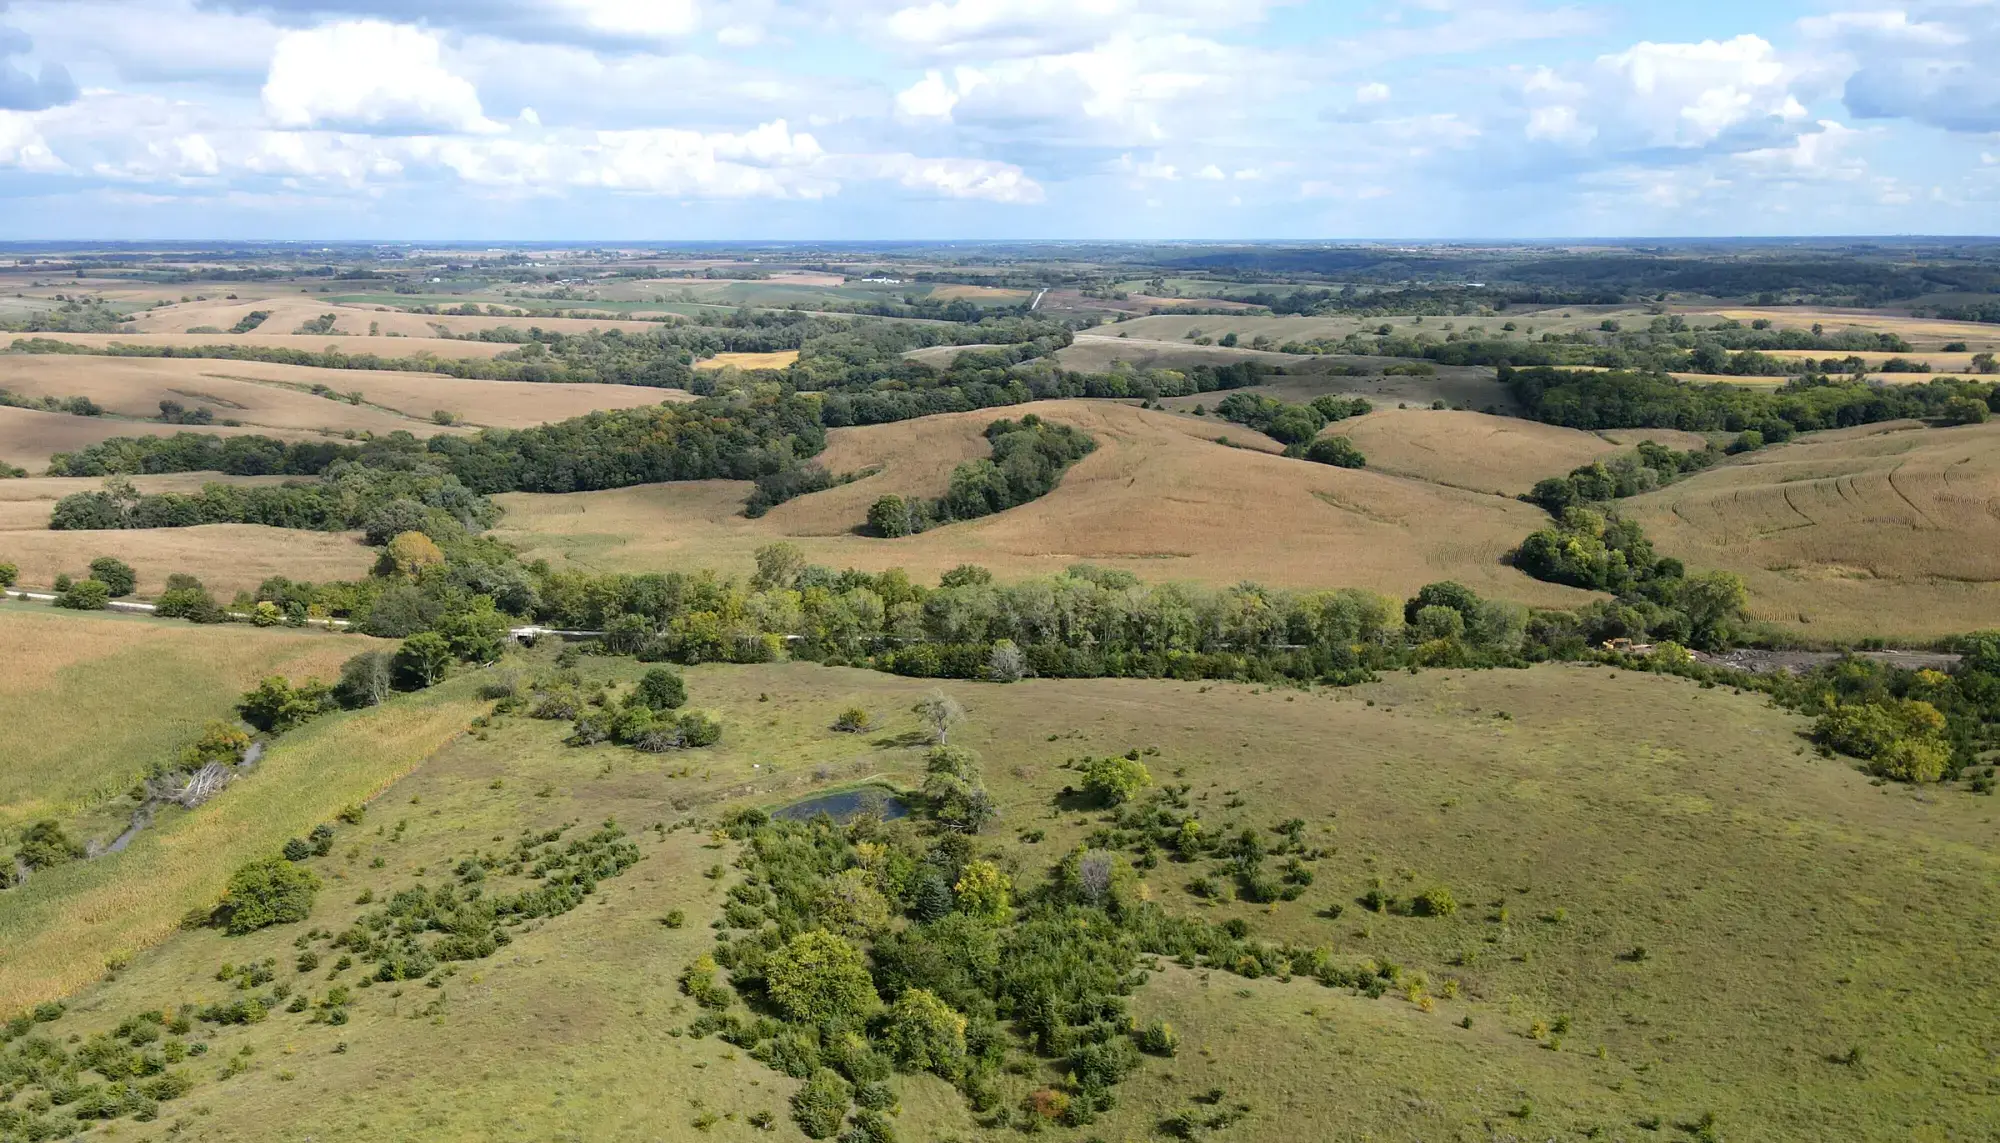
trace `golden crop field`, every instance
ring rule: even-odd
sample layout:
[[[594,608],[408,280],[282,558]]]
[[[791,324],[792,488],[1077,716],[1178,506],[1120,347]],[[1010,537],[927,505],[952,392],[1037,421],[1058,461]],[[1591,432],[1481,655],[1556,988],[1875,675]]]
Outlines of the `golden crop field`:
[[[1241,427],[1106,402],[1062,401],[830,432],[826,464],[835,473],[882,465],[877,475],[782,505],[757,521],[739,516],[747,483],[703,482],[562,495],[514,494],[498,498],[508,511],[495,534],[522,547],[526,558],[544,557],[599,569],[719,568],[745,572],[756,546],[793,538],[815,562],[877,570],[899,566],[931,576],[965,561],[989,566],[1002,575],[1046,574],[1080,561],[1126,568],[1147,579],[1232,583],[1246,579],[1292,587],[1365,587],[1402,596],[1431,581],[1456,577],[1482,593],[1549,605],[1575,604],[1584,593],[1531,580],[1502,565],[1501,556],[1547,519],[1538,509],[1512,500],[1375,472],[1343,470],[1281,458],[1271,440]],[[1054,493],[1006,512],[896,541],[854,535],[871,501],[886,493],[938,496],[953,464],[987,454],[979,432],[995,418],[1031,413],[1091,432],[1100,448],[1071,469]]]
[[[1826,639],[1926,639],[2000,625],[2000,423],[1937,430],[1901,422],[1819,434],[1750,455],[1623,504],[1662,550],[1697,568],[1723,568],[1743,574],[1750,588],[1752,614]]]
[[[799,350],[786,351],[721,353],[696,362],[694,368],[699,369],[720,369],[726,367],[734,367],[747,370],[762,369],[782,370],[795,363],[800,355]]]

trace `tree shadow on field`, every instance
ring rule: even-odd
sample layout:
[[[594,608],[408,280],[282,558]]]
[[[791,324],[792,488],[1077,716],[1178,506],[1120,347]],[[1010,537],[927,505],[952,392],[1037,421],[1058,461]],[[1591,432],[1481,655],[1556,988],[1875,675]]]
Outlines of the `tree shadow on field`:
[[[921,729],[914,729],[891,735],[885,735],[871,740],[871,745],[880,748],[914,748],[932,745],[932,736],[928,731]]]

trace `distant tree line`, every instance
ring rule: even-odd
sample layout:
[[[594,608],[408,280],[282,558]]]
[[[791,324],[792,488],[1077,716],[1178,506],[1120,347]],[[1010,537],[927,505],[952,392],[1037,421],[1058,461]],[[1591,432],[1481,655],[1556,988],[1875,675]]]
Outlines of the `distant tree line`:
[[[1983,421],[1994,411],[2000,386],[1946,377],[1922,384],[1888,385],[1816,375],[1797,378],[1774,390],[1719,383],[1687,383],[1662,374],[1621,371],[1590,372],[1502,367],[1499,374],[1532,420],[1580,429],[1669,428],[1700,432],[1756,430],[1767,443],[1787,439],[1794,433],[1912,418],[1961,423]]]

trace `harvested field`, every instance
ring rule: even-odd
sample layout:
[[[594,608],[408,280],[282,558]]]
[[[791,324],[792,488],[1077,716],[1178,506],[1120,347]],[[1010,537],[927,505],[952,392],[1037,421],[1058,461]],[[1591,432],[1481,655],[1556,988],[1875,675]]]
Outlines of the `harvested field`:
[[[1918,318],[1875,311],[1788,307],[1766,308],[1721,308],[1701,312],[1749,323],[1758,319],[1767,319],[1782,328],[1805,329],[1819,323],[1830,334],[1852,329],[1868,333],[1888,333],[1900,336],[1922,352],[1937,351],[1946,342],[1963,341],[1978,349],[2000,349],[2000,327],[1989,324]]]
[[[939,369],[946,369],[962,353],[988,350],[1008,347],[994,344],[969,344],[965,345],[943,345],[926,347],[907,351],[902,356]]]
[[[1323,435],[1349,437],[1367,458],[1369,469],[1471,490],[1511,496],[1527,492],[1535,482],[1622,451],[1618,445],[1595,434],[1506,417],[1458,411],[1382,409],[1367,415],[1329,425]]]
[[[1854,353],[1802,350],[1769,350],[1769,356],[1792,359],[1843,360],[1848,357],[1857,357],[1863,360],[1870,369],[1877,369],[1888,360],[1898,357],[1915,362],[1928,364],[1932,371],[1931,375],[1898,373],[1878,375],[1885,380],[1902,382],[1923,381],[1937,375],[1950,375],[1971,376],[1971,358],[1976,355],[1971,351],[1955,353],[1931,352],[1915,352],[1900,354],[1872,352]]]
[[[826,464],[835,471],[881,463],[884,471],[858,482],[786,503],[758,521],[739,516],[746,483],[706,482],[554,496],[521,494],[499,497],[509,511],[496,534],[523,547],[526,558],[544,556],[598,569],[749,568],[754,548],[775,539],[794,538],[816,562],[878,570],[898,566],[930,576],[963,562],[984,564],[1004,575],[1047,574],[1079,561],[1122,567],[1149,579],[1233,583],[1244,579],[1295,587],[1358,586],[1403,595],[1430,581],[1454,577],[1485,593],[1552,605],[1578,603],[1583,593],[1530,580],[1501,565],[1500,557],[1546,519],[1529,505],[1374,472],[1333,469],[1275,456],[1276,443],[1245,429],[1105,402],[1063,401],[831,432]],[[891,542],[853,535],[871,501],[885,493],[938,495],[953,464],[985,452],[977,433],[997,416],[1031,413],[1089,431],[1100,441],[1098,450],[1071,469],[1057,490],[1037,502],[994,516]]]
[[[120,344],[186,350],[215,345],[297,350],[315,353],[334,351],[350,354],[374,354],[385,357],[406,357],[424,354],[450,359],[489,359],[519,347],[505,343],[472,341],[431,337],[337,337],[255,332],[241,335],[229,334],[151,333],[127,334],[38,333],[31,335],[14,335],[16,340],[29,336],[98,347]]]
[[[336,315],[334,331],[355,338],[356,351],[396,352],[373,348],[379,344],[399,344],[403,339],[385,336],[398,333],[411,340],[436,338],[438,326],[457,334],[507,327],[524,329],[535,326],[552,331],[578,333],[598,329],[620,329],[637,333],[656,331],[658,323],[623,320],[411,314],[394,311],[384,306],[341,303],[307,297],[282,297],[273,299],[179,303],[135,315],[132,323],[144,333],[183,334],[191,327],[210,326],[227,330],[255,310],[271,313],[255,332],[270,335],[289,335],[300,326],[329,313]],[[302,335],[316,338],[323,345],[327,335]],[[371,325],[379,331],[377,337],[368,337]],[[348,338],[335,338],[342,345],[348,344]],[[501,308],[512,308],[503,300]]]
[[[184,426],[130,421],[104,417],[85,417],[0,406],[0,460],[37,473],[45,470],[51,455],[71,451],[114,437],[127,436],[168,436],[189,430]],[[263,430],[209,425],[201,430],[222,435],[256,435]],[[321,435],[304,432],[265,432],[270,435],[292,440]]]
[[[257,430],[388,432],[402,430],[423,436],[487,426],[524,427],[570,418],[598,409],[617,409],[692,398],[686,391],[606,384],[557,384],[461,379],[438,374],[322,368],[224,360],[0,355],[0,386],[32,396],[88,396],[113,413],[134,418],[156,417],[161,399],[214,409],[218,419],[231,419]],[[362,393],[360,405],[317,395],[312,387],[324,386],[339,394]],[[440,409],[454,415],[463,426],[442,429],[433,418]]]
[[[797,361],[800,355],[798,350],[787,351],[724,353],[696,362],[694,367],[698,369],[720,369],[726,367],[734,367],[747,370],[760,369],[785,369]]]
[[[46,587],[61,573],[83,575],[91,558],[113,555],[132,565],[138,573],[138,596],[152,596],[162,590],[169,573],[195,574],[221,599],[255,587],[276,574],[304,580],[351,579],[365,575],[374,564],[375,552],[359,543],[359,533],[326,533],[237,524],[211,525],[190,528],[107,531],[48,531],[49,516],[60,496],[100,489],[102,480],[74,478],[32,478],[0,482],[0,561],[19,565],[22,586]],[[234,484],[282,483],[284,478],[241,478],[206,472],[130,478],[142,492],[194,492],[210,481]]]
[[[1108,371],[1116,363],[1123,362],[1134,367],[1176,369],[1198,364],[1224,365],[1246,360],[1256,360],[1275,365],[1297,364],[1301,359],[1297,356],[1240,347],[1200,346],[1190,341],[1175,341],[1143,337],[1136,332],[1129,338],[1086,333],[1077,335],[1072,344],[1056,353],[1054,359],[1066,369],[1090,372]]]
[[[1827,639],[1927,639],[2000,624],[2000,423],[1937,430],[1901,422],[1820,434],[1759,452],[1626,503],[1626,511],[1643,523],[1661,551],[1684,559],[1690,566],[1723,568],[1743,574],[1751,590],[1752,614]]]

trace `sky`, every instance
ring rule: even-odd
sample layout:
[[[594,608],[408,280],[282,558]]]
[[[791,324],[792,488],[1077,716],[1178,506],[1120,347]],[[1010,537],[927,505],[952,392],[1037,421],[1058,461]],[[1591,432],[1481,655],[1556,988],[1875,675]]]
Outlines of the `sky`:
[[[2000,234],[2000,0],[1677,0],[1673,3],[1514,0],[0,0],[0,239],[329,239],[538,241],[981,239],[1483,239],[1624,236]]]

